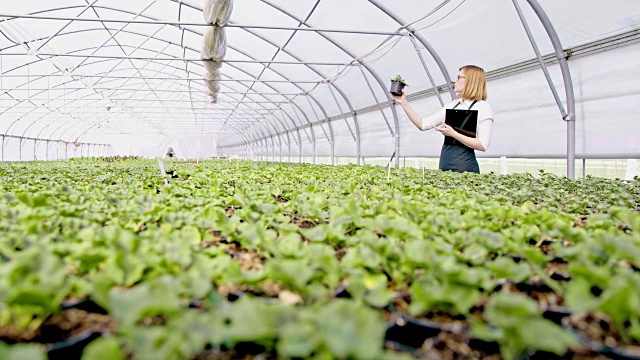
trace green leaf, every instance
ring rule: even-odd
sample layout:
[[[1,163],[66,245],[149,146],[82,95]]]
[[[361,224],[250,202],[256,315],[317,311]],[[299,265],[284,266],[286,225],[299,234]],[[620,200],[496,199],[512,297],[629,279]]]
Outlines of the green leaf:
[[[180,235],[179,235],[186,243],[195,244],[199,244],[202,240],[201,234],[197,227],[193,226],[184,226],[180,231]]]
[[[299,322],[297,323],[290,323],[285,325],[280,332],[277,348],[278,352],[281,356],[292,358],[308,358],[321,343],[321,334],[318,334],[316,326],[312,323],[308,322]]]
[[[0,359],[7,360],[43,360],[47,359],[45,349],[42,345],[30,345],[23,344],[9,345],[0,342]]]
[[[538,304],[532,299],[522,294],[516,293],[499,293],[492,296],[489,300],[483,316],[490,324],[495,326],[501,331],[483,331],[478,325],[474,329],[477,334],[486,338],[492,338],[500,342],[502,355],[507,359],[512,359],[529,349],[547,351],[563,356],[570,348],[578,346],[579,342],[577,337],[554,323],[542,317]]]
[[[620,277],[613,278],[610,287],[605,290],[601,296],[601,302],[598,308],[611,317],[614,322],[623,329],[625,322],[635,317],[637,318],[640,313],[640,295],[638,286],[640,283],[638,276]]]
[[[252,300],[248,298],[243,298],[231,304],[223,313],[225,323],[228,323],[224,330],[224,336],[228,336],[233,343],[240,342],[260,342],[276,338],[278,329],[277,324],[281,311],[279,306],[265,304],[258,300]]]
[[[52,297],[50,292],[41,290],[35,287],[33,288],[29,288],[19,289],[13,292],[11,297],[8,299],[7,303],[11,305],[19,305],[30,306],[40,308],[43,314],[50,312],[52,312],[57,309],[59,304],[56,304],[56,299]]]
[[[596,298],[591,291],[591,286],[587,280],[583,278],[574,278],[568,285],[565,294],[565,300],[567,307],[573,311],[578,312],[586,313],[597,309],[600,303],[600,299]]]
[[[82,357],[83,360],[125,360],[125,357],[120,349],[120,345],[116,339],[111,337],[112,338],[100,338],[92,342],[87,346],[83,352]]]
[[[514,281],[515,283],[519,283],[529,278],[532,274],[530,267],[526,262],[515,263],[512,259],[505,257],[500,257],[486,265],[492,272],[496,279],[508,279]]]
[[[579,343],[577,336],[571,333],[552,322],[545,319],[532,319],[527,321],[525,325],[518,327],[518,334],[522,341],[521,345],[522,349],[533,349],[551,352],[558,355],[564,355],[571,348],[577,347]]]
[[[306,286],[313,276],[314,274],[314,269],[310,267],[307,260],[282,259],[270,261],[267,265],[265,270],[266,274],[275,280],[279,280],[288,287],[295,291],[305,293],[306,291]]]
[[[301,230],[302,235],[311,241],[320,242],[326,241],[329,233],[329,225],[325,224],[321,224],[310,229],[305,229]]]
[[[488,322],[499,327],[506,327],[515,326],[521,323],[525,319],[535,318],[541,314],[538,304],[532,299],[520,293],[499,293],[492,296],[489,300],[483,315]]]
[[[321,319],[319,326],[319,332],[323,335],[326,345],[333,355],[338,358],[350,358],[375,359],[380,355],[385,331],[385,325],[380,315],[372,310],[349,301],[335,301],[324,307],[317,312],[317,319]]]
[[[180,304],[174,290],[174,285],[169,278],[161,278],[155,281],[137,286],[131,289],[112,289],[109,294],[110,306],[111,312],[118,322],[124,325],[134,323],[145,317],[161,314],[171,314],[179,310]]]

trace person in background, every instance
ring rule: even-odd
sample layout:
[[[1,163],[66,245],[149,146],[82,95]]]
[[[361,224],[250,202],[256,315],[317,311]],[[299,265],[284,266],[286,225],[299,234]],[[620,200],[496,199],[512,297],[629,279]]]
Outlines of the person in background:
[[[475,151],[486,151],[490,144],[494,115],[492,108],[486,101],[487,95],[486,73],[482,68],[471,65],[460,67],[457,78],[454,82],[454,90],[458,98],[428,117],[423,118],[413,110],[409,104],[403,91],[402,96],[392,96],[396,103],[400,105],[414,125],[422,131],[434,129],[444,135],[445,139],[440,155],[439,168],[444,171],[480,173]],[[447,109],[459,109],[473,111],[477,111],[477,124],[475,137],[457,131],[446,123]]]

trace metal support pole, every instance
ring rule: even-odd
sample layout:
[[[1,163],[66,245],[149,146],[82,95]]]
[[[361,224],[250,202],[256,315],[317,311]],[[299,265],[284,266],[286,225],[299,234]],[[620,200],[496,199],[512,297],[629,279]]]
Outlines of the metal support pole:
[[[291,121],[292,126],[293,125],[292,129],[287,131],[293,131],[293,129],[295,129],[297,136],[297,144],[299,147],[299,163],[303,162],[302,161],[302,137],[300,131],[300,129],[296,124],[292,117],[286,112],[281,109],[280,109],[283,115],[284,122],[286,122],[286,120],[287,116]],[[280,120],[274,111],[273,116]],[[296,115],[297,117],[297,112]],[[284,129],[284,124],[283,127]]]
[[[302,161],[302,156],[303,152],[301,135],[299,129],[298,131],[298,135],[299,143],[298,141],[299,147],[299,157],[298,161],[301,165]]]
[[[392,104],[393,100],[388,92],[386,92],[387,86],[381,79],[376,72],[360,60],[358,60],[358,56],[347,48],[324,33],[318,32],[317,34],[321,36],[352,58],[357,60],[358,63],[365,67],[374,77],[384,92],[390,105]],[[277,4],[270,0],[261,0],[265,3],[285,14],[291,18],[296,20],[301,24],[305,24],[305,21],[299,18],[294,15],[281,5]],[[395,134],[395,145],[396,151],[399,156],[400,148],[399,125],[398,115],[395,108],[391,106],[391,111],[394,118],[394,124],[396,129]],[[394,15],[385,8],[373,0],[369,1],[385,12],[392,17]],[[453,99],[455,95],[452,87],[450,81],[446,82],[449,87]],[[431,49],[421,36],[419,39],[423,42],[428,49]],[[399,160],[396,158],[396,167],[399,167]],[[434,54],[434,58],[439,61],[437,54]],[[447,80],[451,77],[446,76]],[[307,24],[311,29],[313,27]]]
[[[273,162],[276,162],[276,146],[274,137],[272,134],[271,138],[272,146],[272,158]],[[278,139],[279,141],[281,140],[279,139]]]
[[[410,38],[418,55],[423,66],[426,72],[431,84],[438,99],[442,107],[443,105],[444,107],[444,102],[442,98],[432,75],[428,67],[420,49],[413,34],[412,35],[411,33]]]
[[[369,67],[365,66],[365,67],[374,77],[383,90],[388,102],[390,106],[391,111],[394,118],[394,129],[392,132],[394,139],[396,158],[395,167],[398,168],[400,167],[399,157],[400,159],[400,137],[399,120],[395,106],[393,106],[393,101],[385,85],[382,81],[378,74],[370,69]]]
[[[335,141],[333,130],[328,114],[322,109],[325,115],[331,136],[329,137],[326,132],[322,124],[320,126],[324,133],[331,147],[330,152],[331,150],[331,164],[334,165],[334,161],[335,147],[334,145]],[[317,113],[311,102],[310,96],[305,96],[314,114],[319,121],[320,118]]]
[[[311,123],[309,123],[309,129],[311,134],[311,138],[313,153],[313,164],[315,164],[316,160],[316,139],[315,132]],[[302,122],[298,113],[295,106],[293,107],[294,113],[300,122],[301,124]],[[301,154],[302,152],[302,146],[301,148]]]
[[[329,82],[327,84],[331,94],[340,112],[341,113],[345,113],[344,112],[333,90],[332,85],[334,85]],[[356,138],[352,129],[350,125],[347,120],[347,116],[345,116],[344,119],[345,123],[347,126],[351,134],[354,141],[355,143],[356,139]]]
[[[363,76],[372,95],[374,100],[374,102],[381,113],[386,124],[389,130],[392,137],[394,136],[394,132],[389,123],[388,119],[377,98],[369,80],[364,71],[362,67],[359,67]]]
[[[286,134],[287,139],[288,151],[288,162],[291,162],[291,139],[290,134],[285,125],[284,122],[273,113],[272,115],[274,119],[276,119],[278,123],[282,126],[283,133]],[[274,128],[277,134],[278,130],[276,125],[274,122]],[[281,152],[282,154],[282,150],[281,148]]]
[[[457,98],[450,80],[451,78],[441,58],[432,46],[428,43],[424,37],[415,31],[415,29],[393,12],[385,6],[378,0],[367,0],[387,15],[412,34],[427,50],[431,55],[435,61],[443,75],[445,80],[445,84],[449,91],[452,101]]]
[[[291,143],[290,134],[291,133],[287,132],[288,144],[288,163],[291,163]]]
[[[344,120],[351,134],[353,139],[356,144],[356,153],[359,153],[360,144],[359,135],[359,130],[358,132],[358,136],[355,135],[347,119],[347,117],[345,114]],[[328,87],[333,98],[340,112],[340,113],[344,113],[340,104],[333,90],[334,84],[328,82]],[[331,165],[335,165],[334,160],[335,147],[332,143],[332,154]],[[358,127],[357,120],[354,115],[354,120],[356,128]],[[358,163],[359,161],[359,154],[358,157]]]
[[[527,1],[541,22],[547,33],[554,48],[559,64],[563,78],[566,96],[567,110],[566,112],[553,83],[531,32],[517,0],[513,0],[514,5],[536,54],[539,62],[559,108],[563,118],[567,124],[567,177],[572,180],[575,180],[575,102],[573,85],[567,59],[568,55],[564,50],[557,34],[550,20],[540,5],[536,0],[527,0]]]
[[[542,70],[546,80],[549,86],[555,101],[564,119],[566,115],[563,103],[559,96],[557,91],[555,85],[552,80],[547,67],[541,54],[538,46],[518,2],[518,0],[512,0],[515,7],[517,13],[522,23],[527,36],[533,48],[534,52]]]

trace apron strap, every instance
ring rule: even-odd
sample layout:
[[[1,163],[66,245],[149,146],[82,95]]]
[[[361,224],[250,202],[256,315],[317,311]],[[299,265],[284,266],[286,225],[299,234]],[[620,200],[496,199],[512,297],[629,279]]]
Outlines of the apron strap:
[[[460,127],[462,128],[468,121],[469,120],[470,120],[472,113],[469,113],[463,121]],[[469,112],[477,102],[477,100],[475,100],[468,109]],[[454,139],[453,142],[454,146],[459,141]],[[454,109],[459,105],[462,103],[458,102],[453,108]]]
[[[460,127],[461,128],[463,128],[470,119],[472,115],[472,114],[470,111],[469,113],[465,119],[462,123]],[[468,110],[469,112],[472,108],[477,102],[478,101],[474,101],[469,108]]]
[[[473,107],[477,102],[477,100],[475,100],[468,109],[469,110],[471,110]],[[460,101],[451,109],[456,109],[461,103]]]

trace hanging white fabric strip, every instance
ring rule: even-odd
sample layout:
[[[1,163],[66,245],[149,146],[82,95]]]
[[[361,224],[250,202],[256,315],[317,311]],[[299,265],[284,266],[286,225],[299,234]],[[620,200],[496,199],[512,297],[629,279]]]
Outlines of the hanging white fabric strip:
[[[233,0],[206,0],[203,12],[204,17],[205,21],[209,24],[216,24],[222,26],[226,25],[229,22],[233,8]]]

